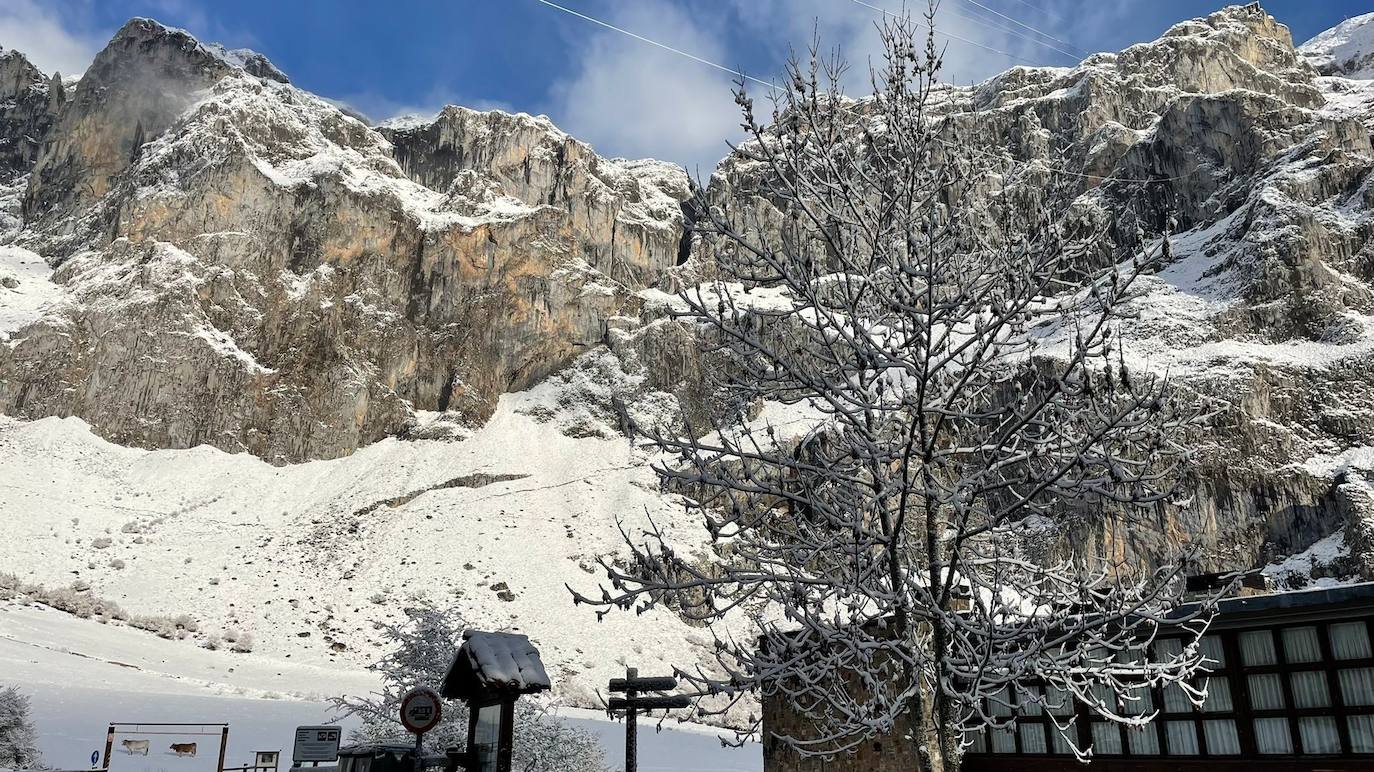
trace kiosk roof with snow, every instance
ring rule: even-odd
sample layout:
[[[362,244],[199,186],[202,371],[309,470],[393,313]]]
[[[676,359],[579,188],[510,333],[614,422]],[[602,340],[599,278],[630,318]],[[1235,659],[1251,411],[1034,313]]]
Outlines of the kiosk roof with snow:
[[[439,691],[445,699],[461,699],[477,705],[499,701],[512,700],[522,695],[548,690],[552,687],[537,649],[524,634],[472,631],[464,632],[464,641],[446,675]]]

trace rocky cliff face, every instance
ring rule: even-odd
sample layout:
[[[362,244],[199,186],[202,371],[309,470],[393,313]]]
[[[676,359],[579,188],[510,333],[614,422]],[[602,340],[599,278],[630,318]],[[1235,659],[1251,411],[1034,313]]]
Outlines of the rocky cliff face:
[[[684,172],[666,163],[604,159],[542,118],[447,108],[432,120],[372,128],[294,86],[262,56],[212,47],[145,19],[126,24],[69,95],[11,54],[0,59],[0,89],[27,96],[0,110],[0,166],[22,184],[22,228],[7,238],[47,259],[63,296],[0,333],[0,411],[20,417],[79,415],[109,440],[146,447],[218,446],[281,462],[341,456],[387,435],[411,432],[435,410],[468,427],[485,421],[501,394],[550,380],[560,397],[537,409],[572,435],[614,433],[613,398],[644,416],[715,410],[716,393],[688,329],[671,320],[670,290],[711,275],[711,254],[684,238],[692,190]],[[1155,233],[1172,232],[1176,261],[1148,280],[1127,333],[1140,362],[1227,405],[1202,442],[1190,496],[1164,513],[1171,533],[1205,547],[1205,569],[1268,565],[1275,577],[1370,574],[1374,422],[1374,214],[1374,86],[1366,78],[1362,22],[1296,49],[1287,29],[1254,4],[1178,24],[1154,42],[1091,57],[1075,68],[1015,68],[975,87],[947,89],[938,108],[946,136],[999,161],[1001,174],[987,194],[1010,192],[1056,209],[1084,262],[1099,265],[1131,256]],[[760,170],[730,156],[711,179],[708,197],[738,196],[757,186]],[[1147,558],[1152,549],[1123,527],[1091,533],[1103,549]]]
[[[138,446],[185,447],[205,443],[278,461],[336,457],[413,425],[416,411],[449,411],[469,426],[486,420],[500,394],[529,387],[603,339],[604,325],[676,259],[689,187],[684,172],[663,163],[604,161],[542,119],[448,110],[431,126],[383,135],[290,84],[259,55],[215,49],[147,20],[133,20],[120,31],[86,73],[34,163],[24,196],[21,243],[48,257],[70,299],[0,347],[0,408],[16,416],[77,415],[113,440]]]
[[[1113,54],[1097,54],[1074,68],[1015,68],[975,87],[946,89],[937,102],[945,142],[995,163],[982,199],[960,203],[975,211],[997,195],[1035,202],[1059,214],[1072,254],[1097,267],[1130,258],[1159,233],[1172,232],[1174,261],[1148,280],[1124,336],[1138,366],[1169,374],[1176,387],[1211,395],[1224,407],[1202,439],[1185,497],[1161,513],[1171,539],[1203,547],[1202,570],[1264,567],[1280,581],[1309,581],[1313,560],[1279,561],[1320,543],[1317,573],[1374,576],[1363,548],[1374,522],[1368,519],[1374,475],[1361,449],[1374,443],[1374,372],[1368,360],[1374,345],[1374,155],[1371,81],[1322,77],[1304,52],[1332,48],[1330,34],[1300,52],[1286,28],[1253,3],[1173,26],[1160,39]],[[1110,526],[1062,536],[1077,549],[1088,538],[1106,553],[1146,562],[1159,549],[1127,526]],[[719,200],[749,194],[762,171],[738,155],[721,163],[709,192]],[[761,222],[781,222],[781,216],[764,200],[751,203]],[[861,122],[867,105],[859,100],[848,107]]]
[[[43,141],[48,135],[56,117],[66,103],[66,93],[60,75],[46,76],[29,62],[23,54],[17,51],[0,49],[0,184],[9,184],[26,173],[34,165]]]

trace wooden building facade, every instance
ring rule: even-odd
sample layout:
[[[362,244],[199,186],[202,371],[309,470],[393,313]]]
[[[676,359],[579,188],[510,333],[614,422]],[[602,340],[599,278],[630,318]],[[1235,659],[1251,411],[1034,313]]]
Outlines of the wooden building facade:
[[[1050,772],[1087,769],[1108,772],[1159,772],[1179,770],[1294,772],[1374,770],[1374,584],[1359,585],[1224,600],[1202,646],[1209,663],[1205,704],[1196,708],[1180,687],[1142,688],[1131,710],[1138,715],[1156,714],[1149,724],[1137,729],[1094,718],[1086,708],[1056,694],[1046,695],[1045,704],[1063,706],[1051,711],[1040,705],[1018,705],[1014,695],[988,701],[987,710],[1015,721],[1006,727],[975,738],[962,763],[964,772]],[[913,769],[911,749],[904,742],[878,737],[854,754],[825,760],[799,758],[790,748],[765,740],[765,772],[875,772]],[[1078,746],[1093,748],[1093,759],[1087,767],[1078,762],[1056,726],[1072,718]],[[785,706],[764,704],[765,734],[770,720],[795,732]],[[1165,652],[1181,650],[1182,639],[1161,636],[1154,644]]]

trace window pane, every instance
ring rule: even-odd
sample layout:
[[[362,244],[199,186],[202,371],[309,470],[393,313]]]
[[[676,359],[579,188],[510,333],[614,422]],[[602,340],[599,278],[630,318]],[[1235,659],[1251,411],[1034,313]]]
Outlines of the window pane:
[[[1262,754],[1293,754],[1293,747],[1287,718],[1261,718],[1254,721],[1255,734],[1258,751]]]
[[[1021,753],[1028,754],[1046,754],[1046,742],[1043,725],[1037,722],[1027,722],[1020,725],[1018,729],[1021,741]]]
[[[1349,716],[1347,722],[1353,753],[1374,753],[1374,715]]]
[[[1164,710],[1169,713],[1187,713],[1192,711],[1193,705],[1184,689],[1177,683],[1169,683],[1163,687]]]
[[[1329,636],[1332,648],[1332,652],[1335,659],[1342,660],[1370,658],[1371,651],[1367,628],[1363,621],[1337,623],[1329,625]]]
[[[1319,662],[1321,659],[1320,645],[1315,626],[1302,627],[1285,629],[1282,634],[1285,654],[1288,664]]]
[[[967,732],[965,736],[967,741],[970,743],[968,750],[971,753],[987,753],[987,747],[986,732],[981,730],[977,731]]]
[[[1153,692],[1149,687],[1141,685],[1128,688],[1123,696],[1122,712],[1126,715],[1143,715],[1154,710]]]
[[[1051,686],[1046,688],[1046,705],[1050,714],[1057,716],[1069,716],[1075,714],[1075,708],[1072,696],[1068,691],[1056,686]]]
[[[1153,724],[1142,727],[1126,727],[1126,734],[1130,753],[1134,755],[1158,755],[1160,752],[1157,732]]]
[[[1018,706],[1017,713],[1022,716],[1041,716],[1044,710],[1038,699],[1041,693],[1039,687],[1035,686],[1019,687],[1017,698]]]
[[[1272,710],[1285,708],[1285,704],[1280,677],[1276,674],[1264,674],[1262,675],[1252,675],[1247,678],[1251,704],[1252,708],[1259,710]]]
[[[1374,705],[1374,668],[1341,669],[1338,674],[1343,702],[1348,706],[1357,706]]]
[[[1201,646],[1202,652],[1206,660],[1205,665],[1213,669],[1218,669],[1226,667],[1226,660],[1222,643],[1220,638],[1216,636],[1204,636],[1201,641]]]
[[[992,753],[1015,753],[1015,736],[1010,726],[1004,726],[993,729],[991,733],[992,745]]]
[[[1013,715],[1013,710],[1011,706],[1011,698],[1008,688],[1004,686],[1000,689],[992,694],[988,699],[989,707],[989,714],[993,716],[1006,717]]]
[[[1117,663],[1130,665],[1135,664],[1141,664],[1145,659],[1143,646],[1137,645],[1131,645],[1117,651],[1115,657]]]
[[[1054,753],[1064,755],[1070,755],[1074,753],[1070,743],[1070,739],[1054,725],[1050,725],[1050,729],[1053,751]],[[1068,728],[1068,735],[1073,738],[1073,742],[1077,742],[1076,727],[1072,725]]]
[[[1238,755],[1240,751],[1235,721],[1231,720],[1208,720],[1203,722],[1204,735],[1207,745],[1208,752],[1212,755]]]
[[[1230,712],[1233,708],[1228,679],[1224,677],[1212,677],[1207,680],[1206,689],[1206,696],[1202,708],[1203,712]]]
[[[1093,722],[1092,727],[1092,733],[1093,749],[1096,754],[1109,755],[1121,755],[1122,747],[1118,724],[1111,722]]]
[[[500,726],[502,706],[498,704],[479,708],[472,739],[476,757],[475,772],[492,772],[497,769],[498,761]]]
[[[1183,640],[1175,638],[1156,640],[1154,645],[1155,649],[1155,656],[1157,660],[1166,660],[1176,658],[1182,654],[1183,648]]]
[[[1165,724],[1168,752],[1172,755],[1197,755],[1199,751],[1195,725],[1192,721],[1170,721]]]
[[[1271,631],[1267,630],[1254,630],[1243,632],[1238,636],[1242,661],[1245,666],[1259,666],[1272,665],[1277,661]]]
[[[1330,705],[1330,696],[1325,671],[1299,671],[1291,674],[1290,679],[1296,707],[1301,708],[1313,708],[1326,707]]]
[[[1340,752],[1339,736],[1334,718],[1329,716],[1305,717],[1299,719],[1299,728],[1304,754],[1332,754]]]

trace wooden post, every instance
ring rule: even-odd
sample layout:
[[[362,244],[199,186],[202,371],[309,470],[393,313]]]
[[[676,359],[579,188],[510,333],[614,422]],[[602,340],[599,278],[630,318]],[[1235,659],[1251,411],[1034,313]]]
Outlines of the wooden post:
[[[227,723],[222,729],[221,740],[218,761],[217,772],[224,772],[225,764],[225,758],[227,750],[227,742],[229,730]]]
[[[108,770],[110,765],[110,759],[112,751],[115,734],[115,727],[112,723],[108,728],[103,760],[102,765],[102,769]]]
[[[626,721],[625,772],[637,772],[637,731],[636,708],[632,706],[626,710]],[[637,668],[626,668],[626,679],[631,680],[637,678],[638,674]],[[627,689],[626,698],[631,701],[638,693],[632,689]]]

